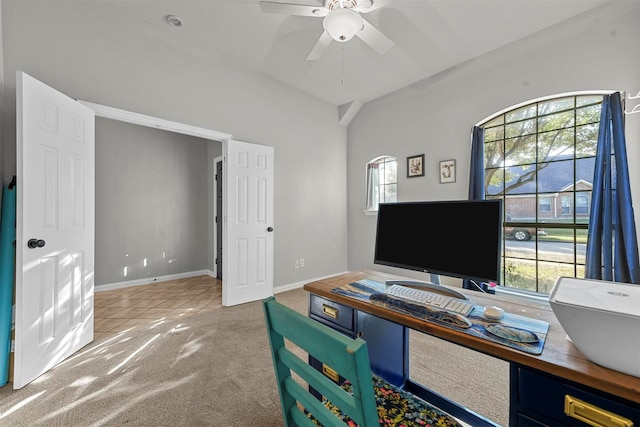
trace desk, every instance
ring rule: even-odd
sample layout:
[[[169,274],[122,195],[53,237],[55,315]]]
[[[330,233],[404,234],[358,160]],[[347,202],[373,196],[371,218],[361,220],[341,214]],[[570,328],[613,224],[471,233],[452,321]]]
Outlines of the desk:
[[[497,305],[509,312],[545,321],[550,324],[542,355],[533,355],[516,350],[433,323],[426,322],[394,311],[331,292],[336,287],[364,279],[372,279],[380,282],[399,277],[377,272],[353,272],[309,283],[303,287],[310,295],[310,316],[347,334],[363,337],[370,346],[372,370],[382,372],[385,378],[430,401],[444,410],[475,426],[495,424],[447,400],[440,401],[441,397],[411,380],[408,368],[408,328],[416,330],[509,362],[510,366],[510,426],[583,426],[588,425],[564,414],[565,395],[570,395],[634,422],[635,427],[640,427],[640,378],[628,375],[602,367],[591,362],[570,342],[547,302],[538,302],[513,296],[484,294],[461,289],[477,305]],[[352,327],[338,322],[325,322],[317,307],[327,300],[337,306],[353,310]],[[385,347],[398,349],[394,353],[378,357],[374,352]],[[366,324],[373,319],[380,319],[383,325],[367,328]],[[394,343],[385,346],[387,340]],[[625,425],[612,423],[602,425]]]

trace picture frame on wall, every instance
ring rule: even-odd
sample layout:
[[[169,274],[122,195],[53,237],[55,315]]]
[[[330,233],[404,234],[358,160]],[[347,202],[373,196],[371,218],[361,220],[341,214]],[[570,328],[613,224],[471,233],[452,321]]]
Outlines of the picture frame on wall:
[[[424,170],[424,154],[420,154],[422,155],[418,155],[407,157],[407,177],[409,178],[423,176],[425,175]]]
[[[455,159],[440,161],[440,183],[452,183],[456,181],[456,172]]]

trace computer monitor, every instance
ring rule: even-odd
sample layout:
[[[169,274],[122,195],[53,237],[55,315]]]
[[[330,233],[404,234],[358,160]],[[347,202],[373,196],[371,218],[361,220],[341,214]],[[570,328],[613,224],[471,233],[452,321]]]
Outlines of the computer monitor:
[[[435,201],[392,203],[379,204],[375,248],[374,263],[383,265],[482,282],[500,282],[500,270],[502,246],[502,201],[498,199],[485,200]]]

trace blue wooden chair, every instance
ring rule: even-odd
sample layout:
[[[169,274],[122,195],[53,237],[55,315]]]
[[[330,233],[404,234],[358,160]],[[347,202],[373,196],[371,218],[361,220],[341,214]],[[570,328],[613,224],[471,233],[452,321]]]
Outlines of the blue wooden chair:
[[[402,425],[407,427],[420,425],[457,426],[457,421],[437,408],[372,374],[366,342],[361,337],[354,340],[279,303],[273,296],[262,301],[285,425],[286,426],[331,426],[342,427],[355,424],[365,427],[383,425],[387,426]],[[305,351],[327,367],[333,378],[340,378],[339,382],[334,381],[312,366],[299,355]],[[323,396],[321,401],[310,391],[309,386]],[[292,372],[296,374],[298,378],[293,377]]]

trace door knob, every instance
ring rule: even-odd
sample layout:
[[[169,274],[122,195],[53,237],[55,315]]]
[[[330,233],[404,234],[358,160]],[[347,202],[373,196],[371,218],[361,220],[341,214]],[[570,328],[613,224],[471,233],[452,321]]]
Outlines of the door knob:
[[[28,240],[27,245],[30,248],[39,248],[44,247],[46,242],[43,240],[35,239],[33,238]]]
[[[273,232],[274,228],[273,230],[273,227],[268,227],[267,230],[269,232]]]

